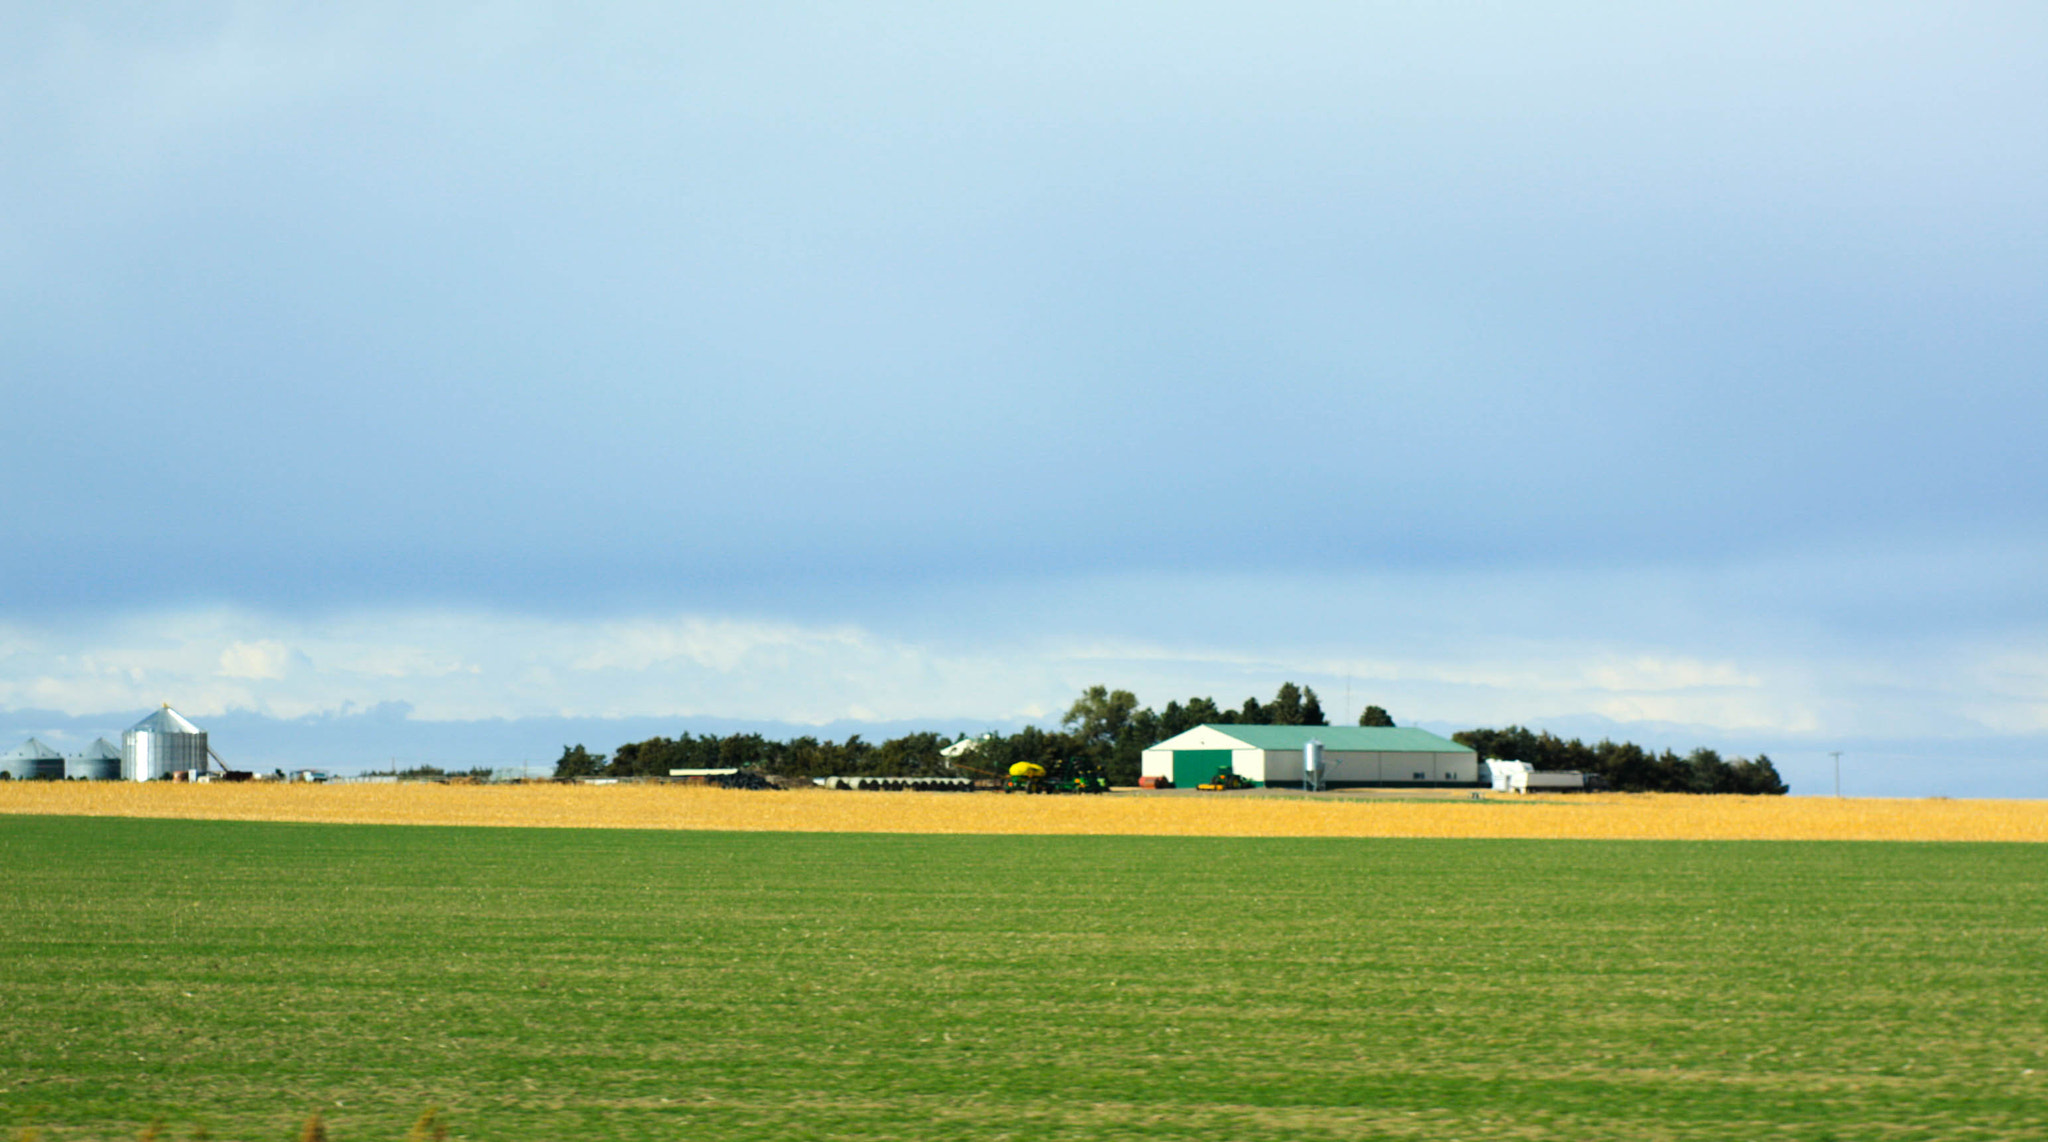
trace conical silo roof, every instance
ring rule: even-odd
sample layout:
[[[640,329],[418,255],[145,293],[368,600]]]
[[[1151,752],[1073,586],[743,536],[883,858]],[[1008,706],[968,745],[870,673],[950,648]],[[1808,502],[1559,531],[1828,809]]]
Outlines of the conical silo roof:
[[[100,737],[78,754],[78,760],[105,761],[119,761],[121,757],[120,748]]]
[[[35,738],[31,738],[5,755],[0,755],[0,761],[39,761],[62,760],[62,755]]]
[[[153,732],[163,734],[196,734],[204,732],[166,704],[131,727],[128,732]]]

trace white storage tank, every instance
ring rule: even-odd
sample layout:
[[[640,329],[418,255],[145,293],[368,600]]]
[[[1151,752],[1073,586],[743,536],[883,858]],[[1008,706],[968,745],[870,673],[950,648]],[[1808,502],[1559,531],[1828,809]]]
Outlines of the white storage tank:
[[[121,777],[126,780],[141,781],[160,779],[180,770],[200,771],[206,769],[208,754],[208,735],[166,704],[162,708],[139,722],[124,733],[121,754]]]
[[[32,738],[0,757],[0,770],[15,780],[60,779],[64,776],[63,754]]]
[[[121,778],[122,756],[120,749],[103,738],[96,740],[79,754],[67,759],[64,766],[66,779],[111,780]]]

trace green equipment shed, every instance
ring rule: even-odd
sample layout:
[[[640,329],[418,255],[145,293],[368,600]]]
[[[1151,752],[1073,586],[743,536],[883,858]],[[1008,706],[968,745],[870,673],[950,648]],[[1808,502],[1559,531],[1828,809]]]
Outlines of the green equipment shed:
[[[1322,743],[1326,788],[1363,787],[1480,787],[1482,778],[1476,751],[1428,731],[1405,727],[1271,726],[1203,724],[1159,743],[1142,752],[1142,775],[1170,778],[1176,787],[1188,788],[1211,781],[1225,767],[1257,785],[1300,788],[1304,780],[1303,749],[1310,740]]]

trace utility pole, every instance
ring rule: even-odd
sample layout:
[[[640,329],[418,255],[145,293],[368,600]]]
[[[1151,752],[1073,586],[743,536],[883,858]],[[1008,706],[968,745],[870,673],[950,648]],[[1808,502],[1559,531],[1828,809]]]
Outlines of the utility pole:
[[[1834,796],[1839,799],[1841,795],[1840,766],[1841,751],[1830,751],[1834,762]]]

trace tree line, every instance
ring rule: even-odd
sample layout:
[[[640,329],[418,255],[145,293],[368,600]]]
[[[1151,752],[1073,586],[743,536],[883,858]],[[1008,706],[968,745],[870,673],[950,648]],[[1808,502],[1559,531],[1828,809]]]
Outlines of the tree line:
[[[940,752],[954,740],[934,732],[920,732],[874,744],[856,734],[839,743],[805,736],[781,742],[756,733],[700,736],[685,733],[676,738],[659,737],[619,746],[610,757],[589,751],[582,744],[565,748],[556,768],[556,777],[636,777],[667,776],[671,769],[750,768],[790,777],[951,775]]]
[[[1094,685],[1077,698],[1055,730],[1029,725],[1012,734],[986,734],[972,752],[951,764],[940,752],[955,740],[925,731],[873,744],[856,735],[839,742],[804,736],[780,742],[757,734],[663,736],[620,746],[608,757],[579,745],[565,747],[555,771],[557,777],[665,777],[671,769],[753,768],[787,777],[952,775],[962,772],[1001,775],[1017,762],[1047,763],[1068,759],[1091,761],[1100,766],[1113,784],[1135,785],[1144,748],[1201,724],[1328,725],[1315,691],[1287,682],[1267,704],[1249,697],[1237,708],[1224,708],[1207,696],[1169,702],[1162,711],[1141,708],[1132,692]]]
[[[664,777],[673,769],[750,768],[787,777],[1001,775],[1017,762],[1085,761],[1098,765],[1114,785],[1136,785],[1143,749],[1202,724],[1323,726],[1330,724],[1314,689],[1284,682],[1269,703],[1250,698],[1232,709],[1207,696],[1169,702],[1160,711],[1141,706],[1131,691],[1091,685],[1071,704],[1055,730],[1029,725],[1011,734],[985,734],[970,752],[950,762],[940,752],[957,740],[928,731],[872,743],[857,735],[840,742],[804,736],[781,742],[756,734],[662,736],[620,746],[608,757],[579,745],[565,746],[555,772],[557,777]],[[1600,774],[1610,788],[1626,791],[1786,793],[1768,758],[1724,760],[1713,750],[1701,748],[1682,758],[1667,750],[1661,756],[1632,743],[1604,741],[1593,747],[1516,727],[1472,730],[1452,735],[1487,758],[1524,761],[1540,769],[1576,769]],[[1359,725],[1392,727],[1396,723],[1383,707],[1371,704],[1359,715]]]
[[[1455,732],[1453,740],[1477,750],[1483,758],[1523,761],[1540,770],[1575,770],[1599,775],[1610,789],[1632,792],[1718,793],[1783,795],[1789,791],[1768,756],[1725,759],[1714,749],[1699,747],[1682,756],[1668,749],[1659,754],[1633,743],[1604,740],[1590,746],[1579,739],[1564,740],[1546,731],[1534,732],[1519,725],[1500,730],[1484,729]]]

